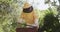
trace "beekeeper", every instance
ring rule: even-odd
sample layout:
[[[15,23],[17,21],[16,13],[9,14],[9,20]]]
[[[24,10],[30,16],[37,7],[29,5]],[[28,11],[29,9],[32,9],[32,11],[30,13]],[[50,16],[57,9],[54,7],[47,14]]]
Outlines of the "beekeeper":
[[[27,2],[25,4],[24,2],[23,11],[22,12],[19,20],[18,23],[23,23],[24,20],[27,25],[26,27],[35,27],[39,28],[38,19],[38,14],[37,16],[32,5]]]

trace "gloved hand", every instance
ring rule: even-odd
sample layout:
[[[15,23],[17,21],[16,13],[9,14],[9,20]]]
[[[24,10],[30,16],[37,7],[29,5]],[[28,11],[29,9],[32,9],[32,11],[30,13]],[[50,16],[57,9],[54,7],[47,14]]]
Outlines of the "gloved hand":
[[[22,19],[20,19],[16,22],[22,24],[25,23],[25,20],[21,18]]]

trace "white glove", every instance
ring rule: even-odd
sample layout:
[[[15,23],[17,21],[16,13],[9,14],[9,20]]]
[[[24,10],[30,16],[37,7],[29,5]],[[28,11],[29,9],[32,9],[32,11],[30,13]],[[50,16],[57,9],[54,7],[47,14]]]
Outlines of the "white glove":
[[[39,28],[39,26],[38,19],[35,19],[35,23],[31,26],[35,26]]]
[[[24,21],[22,18],[18,20],[17,23],[23,23]]]

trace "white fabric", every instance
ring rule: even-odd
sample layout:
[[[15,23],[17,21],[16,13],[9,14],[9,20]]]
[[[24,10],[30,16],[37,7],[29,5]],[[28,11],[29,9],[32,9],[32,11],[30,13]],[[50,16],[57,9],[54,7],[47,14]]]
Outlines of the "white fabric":
[[[19,23],[23,23],[24,21],[22,18],[17,21]]]
[[[35,23],[32,25],[35,26],[39,27],[38,19],[35,19]]]

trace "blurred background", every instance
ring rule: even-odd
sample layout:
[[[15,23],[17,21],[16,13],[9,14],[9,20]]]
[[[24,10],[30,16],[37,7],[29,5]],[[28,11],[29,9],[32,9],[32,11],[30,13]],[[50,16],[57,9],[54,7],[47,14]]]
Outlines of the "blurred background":
[[[26,1],[31,4],[34,8],[36,12],[39,17],[39,30],[37,31],[42,32],[60,32],[60,0],[0,0],[0,32],[16,32],[16,30],[15,30],[17,26],[17,23],[16,22],[19,18],[22,11],[23,6]],[[21,23],[21,25],[25,27],[25,25],[22,25]]]

